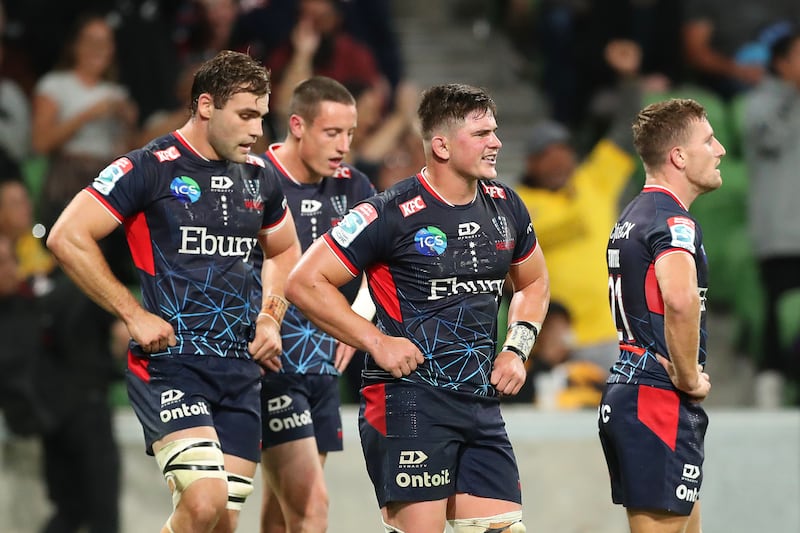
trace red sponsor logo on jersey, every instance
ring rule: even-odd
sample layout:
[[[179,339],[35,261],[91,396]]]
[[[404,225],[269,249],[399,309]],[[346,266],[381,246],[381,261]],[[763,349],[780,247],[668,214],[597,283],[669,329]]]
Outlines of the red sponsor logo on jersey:
[[[410,200],[399,205],[401,212],[404,217],[407,217],[424,209],[427,207],[424,201],[420,195]]]
[[[368,203],[361,203],[353,208],[353,210],[361,214],[364,218],[366,223],[368,224],[376,220],[378,215],[377,211],[374,206]]]
[[[265,168],[266,167],[265,162],[264,160],[259,157],[248,154],[247,156],[246,154],[246,161],[247,163]]]
[[[506,192],[502,187],[493,185],[489,185],[481,183],[482,188],[486,194],[493,198],[507,199]]]
[[[160,163],[161,162],[172,161],[177,159],[181,156],[179,150],[175,146],[171,146],[164,150],[159,151],[155,151],[154,154]]]
[[[352,174],[351,169],[346,167],[342,165],[337,168],[332,176],[334,178],[341,178],[348,179],[352,178]]]
[[[499,250],[509,250],[514,248],[515,247],[515,243],[514,239],[509,241],[500,241],[495,243],[496,249]]]

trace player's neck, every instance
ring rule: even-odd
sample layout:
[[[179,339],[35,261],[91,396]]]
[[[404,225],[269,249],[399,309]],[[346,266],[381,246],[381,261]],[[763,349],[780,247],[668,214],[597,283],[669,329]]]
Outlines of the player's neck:
[[[220,160],[221,158],[208,141],[208,138],[204,131],[201,130],[202,126],[197,123],[197,119],[193,117],[189,119],[187,123],[177,131],[196,153],[208,160]]]
[[[448,168],[440,166],[428,166],[423,169],[422,173],[423,177],[441,198],[451,205],[465,205],[471,203],[475,199],[477,192],[477,179],[467,179],[453,172]]]
[[[281,144],[279,148],[273,152],[274,156],[289,174],[292,179],[300,183],[309,184],[319,183],[323,177],[313,172],[305,163],[299,153],[297,143],[288,140]]]
[[[684,207],[688,210],[692,203],[697,198],[698,194],[687,180],[675,179],[670,179],[663,175],[647,175],[645,182],[645,186],[653,186],[665,188],[681,201]]]

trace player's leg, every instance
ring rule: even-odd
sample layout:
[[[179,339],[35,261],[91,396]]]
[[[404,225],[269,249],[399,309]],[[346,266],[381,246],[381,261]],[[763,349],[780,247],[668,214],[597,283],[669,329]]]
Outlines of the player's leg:
[[[260,517],[260,533],[284,533],[286,529],[285,519],[277,496],[272,490],[270,482],[268,478],[264,464],[264,460],[262,458],[262,472],[263,476],[262,493],[262,499]]]
[[[459,459],[458,474],[455,481],[457,493],[448,500],[447,518],[455,533],[483,533],[487,531],[509,533],[525,533],[525,527],[522,521],[522,512],[519,470],[500,410],[499,403],[475,397],[472,409],[475,414],[470,439],[463,445]]]
[[[384,528],[387,533],[427,533],[445,531],[445,519],[447,503],[446,499],[441,500],[412,502],[391,502],[384,506],[381,511]]]
[[[324,462],[327,452],[342,450],[340,405],[338,393],[338,377],[328,375],[267,374],[262,381],[262,470],[264,474],[265,493],[262,502],[262,531],[270,533],[308,531],[325,531],[327,527],[328,495],[323,472]],[[269,512],[280,506],[280,514]],[[282,517],[284,528],[280,528]]]
[[[459,493],[449,499],[447,515],[449,522],[453,529],[454,533],[483,533],[487,531],[494,533],[525,533],[526,529],[522,521],[522,508],[520,504],[512,501],[481,497],[465,493]]]
[[[285,525],[285,530],[291,533],[300,532],[323,532],[327,529],[328,495],[323,472],[324,455],[318,453],[314,436],[288,442],[267,448],[262,454],[262,469],[265,479],[265,488],[271,489],[272,503],[265,501],[261,505],[265,513],[269,512],[268,504],[275,508],[274,500],[277,499]],[[266,514],[262,514],[262,532],[274,533],[281,530],[279,524]],[[264,528],[275,525],[275,529],[268,530]]]
[[[672,513],[629,509],[627,512],[631,533],[702,533],[700,514],[700,502],[696,501],[689,517]]]
[[[177,431],[152,444],[154,453],[172,494],[174,510],[163,528],[161,533],[174,533],[186,531],[212,531],[225,513],[228,497],[228,486],[223,454],[214,428],[210,426],[203,426]]]
[[[359,419],[361,443],[366,465],[382,515],[385,530],[403,533],[437,532],[445,531],[447,499],[455,494],[459,452],[464,439],[462,426],[475,424],[470,402],[465,402],[462,395],[428,386],[408,383],[379,383],[363,387]]]
[[[223,514],[213,531],[217,533],[232,533],[236,530],[241,509],[246,499],[253,492],[253,479],[257,466],[255,462],[229,454],[225,454],[224,459],[227,478],[227,512]]]

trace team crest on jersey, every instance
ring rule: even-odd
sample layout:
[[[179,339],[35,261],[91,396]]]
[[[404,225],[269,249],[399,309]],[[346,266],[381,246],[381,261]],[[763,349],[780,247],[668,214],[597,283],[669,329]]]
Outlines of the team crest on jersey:
[[[187,176],[174,177],[170,186],[170,190],[173,196],[181,202],[185,204],[197,202],[200,198],[201,194],[201,189],[197,182],[193,179]]]
[[[181,157],[179,150],[175,146],[171,146],[164,150],[157,151],[153,152],[158,161],[161,162],[173,161]]]
[[[244,201],[244,205],[247,209],[256,210],[261,210],[263,207],[263,199],[260,193],[260,181],[256,179],[252,179],[244,181],[245,188],[244,192],[245,196]]]
[[[126,157],[121,157],[114,161],[101,171],[95,179],[93,183],[94,188],[104,195],[108,195],[114,187],[117,181],[123,176],[133,169],[133,163]]]
[[[354,207],[331,231],[331,236],[337,243],[343,247],[347,248],[359,234],[370,224],[377,219],[377,210],[371,204],[363,203]]]
[[[419,195],[414,198],[398,205],[404,218],[407,217],[424,209],[427,207],[424,201],[420,195]]]
[[[695,224],[693,220],[689,218],[681,216],[667,218],[667,222],[671,236],[671,245],[685,249],[694,254],[695,252]]]
[[[428,256],[439,256],[447,249],[447,235],[440,229],[433,226],[428,226],[417,231],[414,238],[416,250],[423,255]]]
[[[342,194],[343,195],[335,195],[330,198],[331,204],[334,210],[337,214],[340,217],[344,216],[347,211],[347,206],[348,204],[346,195]]]
[[[489,185],[485,183],[481,183],[484,192],[492,198],[507,199],[507,196],[505,191],[502,187],[494,185]]]

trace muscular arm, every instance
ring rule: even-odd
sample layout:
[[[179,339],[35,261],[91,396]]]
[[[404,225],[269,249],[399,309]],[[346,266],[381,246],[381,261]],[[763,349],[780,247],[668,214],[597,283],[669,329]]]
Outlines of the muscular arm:
[[[674,252],[665,255],[655,262],[655,271],[664,304],[665,337],[673,370],[670,376],[677,388],[691,395],[702,399],[707,395],[710,385],[708,378],[700,369],[698,364],[701,305],[697,282],[696,269],[693,258],[688,252]]]
[[[159,317],[143,309],[135,297],[113,274],[97,243],[117,227],[118,223],[104,207],[88,193],[80,192],[65,209],[53,227],[47,240],[47,245],[70,277],[93,301],[125,322],[132,337],[145,351],[154,352],[176,344],[175,334],[170,324]]]
[[[736,78],[751,84],[759,81],[763,74],[763,68],[752,65],[739,65],[733,59],[718,52],[711,47],[711,41],[714,29],[713,24],[707,20],[694,20],[686,23],[683,29],[683,39],[684,49],[687,60],[694,68],[705,73]]]
[[[511,324],[516,321],[523,321],[541,324],[545,318],[550,298],[548,273],[541,247],[537,246],[532,256],[522,263],[511,267],[509,271],[509,276],[514,289],[509,308],[508,323]],[[501,351],[496,357],[490,381],[501,394],[512,395],[517,393],[524,383],[526,378],[526,371],[522,359],[515,353],[511,351]]]
[[[318,239],[305,253],[289,277],[286,289],[287,297],[311,320],[320,328],[344,343],[371,354],[379,365],[396,377],[409,374],[425,360],[416,346],[407,339],[384,335],[376,326],[353,311],[338,287],[352,279],[351,274],[339,261],[323,239]]]

